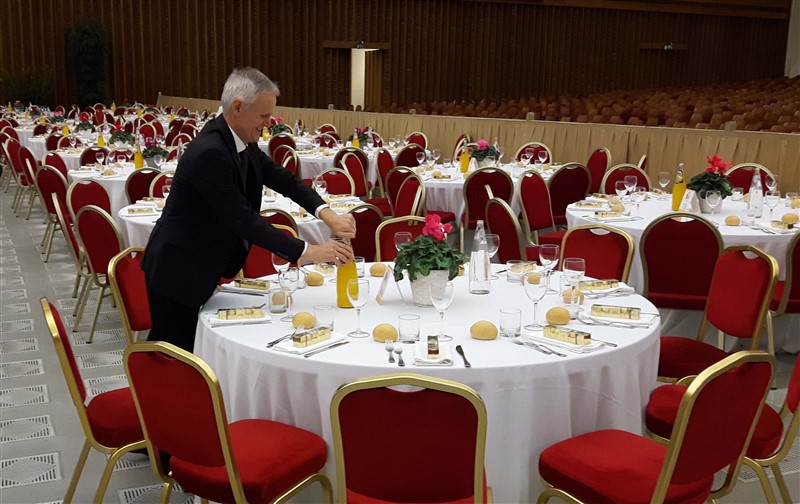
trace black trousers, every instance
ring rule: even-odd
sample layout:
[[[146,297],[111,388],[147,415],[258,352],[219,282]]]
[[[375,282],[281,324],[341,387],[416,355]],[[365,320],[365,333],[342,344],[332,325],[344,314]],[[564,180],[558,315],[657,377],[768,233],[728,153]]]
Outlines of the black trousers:
[[[199,311],[199,307],[194,308],[186,306],[162,295],[150,287],[148,282],[147,291],[152,323],[152,328],[148,336],[148,341],[163,341],[168,342],[192,353],[194,344]]]

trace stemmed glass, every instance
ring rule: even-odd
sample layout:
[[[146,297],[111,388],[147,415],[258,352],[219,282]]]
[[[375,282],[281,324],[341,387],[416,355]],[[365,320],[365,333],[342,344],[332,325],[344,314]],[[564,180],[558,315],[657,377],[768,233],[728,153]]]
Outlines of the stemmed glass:
[[[638,177],[635,175],[628,175],[624,177],[624,182],[628,193],[631,194],[636,186],[637,186],[638,181]]]
[[[776,191],[777,187],[777,177],[779,177],[775,174],[767,174],[764,181],[769,191]]]
[[[454,292],[453,283],[449,281],[444,284],[432,285],[430,287],[430,297],[433,305],[439,313],[440,319],[440,329],[438,337],[439,341],[451,341],[453,337],[445,334],[444,323],[444,316],[445,312],[452,302],[454,297]]]
[[[522,152],[520,159],[523,163],[526,170],[529,169],[530,164],[532,157],[531,153],[530,153],[526,150],[523,154]]]
[[[98,151],[95,156],[96,161],[101,165],[101,169],[104,164],[105,158],[105,153],[102,151]]]
[[[281,290],[283,290],[287,297],[287,312],[285,316],[280,319],[283,322],[292,321],[293,317],[292,308],[293,310],[292,295],[297,289],[299,284],[299,271],[295,266],[284,271],[280,272],[278,280]]]
[[[133,150],[129,150],[131,149],[125,151],[125,156],[126,156],[129,163],[132,162],[132,161],[134,154]]]
[[[549,290],[548,285],[542,283],[538,275],[528,273],[522,274],[522,281],[526,295],[527,295],[534,305],[533,319],[532,323],[524,326],[524,329],[532,331],[539,331],[543,330],[543,326],[537,322],[538,304]]]
[[[348,333],[347,335],[354,338],[361,338],[369,336],[370,333],[361,329],[360,322],[360,317],[361,309],[367,302],[369,295],[369,289],[370,285],[368,280],[364,279],[349,279],[347,286],[347,295],[349,300],[357,312],[357,329]]]
[[[771,190],[766,192],[765,197],[765,201],[766,205],[770,208],[770,221],[772,220],[773,216],[774,209],[778,204],[780,200],[781,196],[780,191],[775,190]],[[706,197],[708,198],[708,192]]]
[[[490,262],[499,250],[500,239],[499,235],[495,234],[486,234],[487,245],[488,247],[488,252],[490,256]],[[492,274],[491,279],[497,279],[500,278],[496,275]]]
[[[541,244],[539,251],[539,255],[540,263],[547,269],[546,278],[547,276],[546,288],[548,293],[556,293],[558,292],[550,287],[550,277],[559,260],[560,246],[553,244]]]
[[[154,162],[159,169],[161,169],[161,167],[164,161],[164,159],[163,155],[157,155],[155,156],[154,157]]]
[[[289,261],[281,257],[276,254],[272,254],[272,263],[274,268],[278,273],[279,275],[283,272],[287,271],[290,267]]]
[[[323,198],[327,195],[327,184],[325,180],[321,178],[314,180],[314,187],[319,196]]]
[[[162,188],[162,194],[165,199],[167,199],[171,191],[172,179],[169,177],[167,177]]]
[[[573,290],[577,289],[579,283],[584,277],[586,267],[584,258],[565,258],[563,264],[562,271],[568,283],[569,283]]]
[[[69,143],[71,148],[73,149],[75,148],[77,143],[77,139],[75,135],[70,135],[69,138]]]
[[[671,173],[666,171],[659,171],[658,174],[658,183],[663,193],[669,184],[671,179]],[[661,199],[665,199],[667,197],[664,195],[662,195]]]
[[[543,164],[548,160],[548,156],[547,152],[543,149],[540,149],[537,155],[539,162]]]
[[[642,186],[638,186],[634,188],[634,189],[631,195],[631,200],[636,206],[636,217],[639,217],[639,207],[641,203],[645,200],[646,194],[646,188]]]
[[[427,170],[430,171],[432,170],[434,165],[435,165],[436,159],[434,156],[432,151],[426,151],[426,159],[425,161],[427,166]]]
[[[616,193],[621,200],[624,197],[627,192],[627,188],[626,184],[624,180],[617,180],[614,187]]]
[[[397,251],[399,252],[401,247],[404,243],[408,243],[412,241],[412,234],[409,232],[397,232],[394,237],[394,241]]]
[[[431,154],[433,159],[433,163],[434,165],[437,163],[441,156],[441,151],[438,149],[432,149]]]
[[[421,151],[416,153],[416,159],[418,163],[418,165],[422,165],[425,161],[426,157],[426,155],[425,151]]]

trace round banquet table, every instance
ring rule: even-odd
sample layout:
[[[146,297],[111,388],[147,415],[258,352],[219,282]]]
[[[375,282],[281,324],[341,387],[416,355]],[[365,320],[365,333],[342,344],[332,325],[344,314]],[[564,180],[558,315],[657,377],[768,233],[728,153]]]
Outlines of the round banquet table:
[[[574,321],[570,323],[600,339],[618,344],[618,348],[604,347],[587,355],[563,351],[568,357],[548,356],[504,338],[488,341],[473,340],[468,336],[469,325],[482,318],[498,324],[498,308],[522,308],[522,325],[530,323],[532,307],[519,284],[508,283],[504,276],[492,282],[493,291],[489,296],[469,295],[466,276],[454,279],[456,296],[445,316],[447,332],[455,337],[448,344],[453,357],[452,367],[423,367],[414,365],[414,345],[404,344],[405,369],[388,363],[385,347],[369,338],[355,339],[345,337],[351,343],[307,358],[266,348],[266,343],[291,331],[291,324],[273,317],[272,323],[211,328],[206,318],[220,308],[254,306],[266,301],[266,297],[223,292],[215,294],[202,309],[193,351],[211,365],[220,380],[230,421],[248,418],[261,418],[293,424],[322,436],[329,446],[326,472],[335,482],[332,433],[329,412],[331,399],[338,387],[360,377],[405,371],[430,375],[462,382],[474,388],[484,400],[488,413],[488,433],[485,463],[488,482],[493,488],[496,502],[534,502],[541,489],[537,468],[539,453],[549,445],[569,437],[598,429],[615,428],[640,433],[645,405],[656,382],[659,321],[647,328],[625,329],[581,325]],[[370,299],[362,311],[361,327],[371,331],[376,324],[386,322],[396,325],[398,313],[415,313],[421,315],[421,335],[437,334],[439,325],[437,311],[404,304],[395,286],[390,283],[381,306],[374,299],[381,279],[370,278]],[[293,294],[295,311],[312,311],[315,304],[335,304],[335,284],[327,281],[320,287],[308,287]],[[346,333],[356,328],[355,311],[335,308],[334,333]],[[613,304],[641,307],[643,312],[655,313],[655,307],[641,296],[614,298]],[[557,296],[549,295],[540,303],[539,316],[543,320],[546,310],[557,302]],[[473,367],[466,369],[453,347],[461,344]],[[406,299],[411,299],[407,280],[400,283]],[[402,425],[392,426],[401,433]]]
[[[103,176],[98,172],[94,170],[79,170],[71,169],[68,172],[68,181],[70,184],[80,179],[91,178],[97,181],[105,188],[110,200],[112,216],[117,214],[122,208],[128,204],[127,197],[125,193],[125,189],[127,177],[134,171],[133,163],[123,163],[121,168],[117,168],[117,174],[109,177]]]
[[[745,218],[747,204],[743,201],[733,201],[728,197],[722,203],[719,213],[700,215],[717,225],[725,247],[744,245],[756,246],[776,259],[779,265],[780,278],[783,279],[786,271],[786,255],[790,241],[794,236],[794,232],[774,234],[744,226],[725,226],[725,216],[736,215]],[[567,221],[570,228],[581,225],[602,223],[624,231],[631,235],[635,244],[635,250],[627,283],[640,292],[644,285],[643,270],[639,247],[640,240],[646,227],[657,217],[671,211],[671,199],[656,199],[652,197],[640,205],[640,218],[617,221],[594,219],[594,210],[577,209],[571,204],[567,209]],[[664,334],[695,337],[702,317],[702,312],[683,310],[661,310]],[[800,348],[800,338],[795,337],[800,330],[800,316],[788,314],[775,319],[775,348],[796,354]],[[782,200],[774,211],[775,218],[779,219],[784,213],[792,211]],[[769,226],[769,209],[765,206],[763,216],[758,223]],[[709,333],[707,341],[716,345],[716,336]],[[631,214],[637,213],[634,207]]]

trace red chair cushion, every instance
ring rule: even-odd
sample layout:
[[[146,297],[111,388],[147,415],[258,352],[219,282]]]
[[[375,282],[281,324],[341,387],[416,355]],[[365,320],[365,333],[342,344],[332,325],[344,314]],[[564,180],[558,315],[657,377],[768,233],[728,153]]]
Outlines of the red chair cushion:
[[[456,220],[455,213],[447,211],[433,210],[428,210],[427,213],[436,215],[440,216],[441,222],[444,223],[454,223]]]
[[[648,502],[652,496],[667,450],[666,446],[634,434],[617,430],[602,430],[573,437],[549,447],[542,452],[539,461],[539,472],[542,478],[552,485],[569,493],[581,501],[596,503],[621,503]],[[696,482],[670,485],[664,503],[703,503],[710,492],[713,481],[711,477]]]
[[[669,440],[680,402],[687,387],[680,385],[665,385],[655,389],[649,400],[646,411],[646,426],[652,432]],[[759,459],[768,457],[773,454],[780,443],[783,432],[783,424],[779,415],[771,406],[765,405],[762,410],[761,414],[747,450],[747,457]]]
[[[388,216],[392,214],[391,205],[388,198],[383,198],[377,197],[364,200],[365,203],[371,204],[377,207],[381,211],[384,216]]]
[[[707,296],[684,294],[663,293],[649,292],[647,298],[656,306],[661,308],[680,309],[702,311],[705,309]]]
[[[366,496],[351,490],[347,488],[347,504],[396,504],[396,501],[389,501]],[[472,504],[474,501],[473,496],[469,496],[453,501],[435,501],[439,504]],[[485,474],[484,472],[483,492],[484,497],[483,502],[487,502],[487,488]]]
[[[92,398],[86,409],[88,420],[95,438],[99,442],[108,447],[118,448],[137,441],[142,441],[144,437],[130,389],[127,387],[106,392]]]
[[[554,232],[545,234],[538,234],[538,240],[540,245],[545,244],[552,244],[560,246],[562,245],[563,238],[567,231],[564,230]]]
[[[662,336],[660,343],[660,353],[658,371],[658,376],[678,379],[692,375],[697,375],[711,365],[729,356],[725,351],[701,341],[684,337],[670,336]]]
[[[271,421],[250,419],[238,421],[229,425],[231,444],[248,502],[269,502],[305,477],[321,470],[327,459],[327,448],[325,442],[317,435],[296,427]],[[171,456],[170,463],[174,477],[184,490],[216,502],[233,502],[233,496],[225,466],[201,466]]]

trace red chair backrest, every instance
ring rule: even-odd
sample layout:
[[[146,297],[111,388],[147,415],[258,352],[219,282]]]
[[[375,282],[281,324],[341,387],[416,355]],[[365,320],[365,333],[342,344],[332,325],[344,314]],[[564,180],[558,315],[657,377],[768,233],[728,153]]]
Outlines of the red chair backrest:
[[[384,217],[381,211],[375,206],[368,204],[363,204],[350,210],[350,214],[355,218],[357,233],[355,238],[351,239],[351,245],[353,249],[354,255],[364,257],[366,262],[374,262],[376,254],[375,236],[377,229]]]
[[[54,209],[66,241],[75,260],[78,261],[81,256],[80,244],[79,243],[74,230],[71,217],[67,209],[66,200],[59,199],[56,194],[51,197]]]
[[[538,142],[530,142],[525,144],[519,148],[515,157],[515,161],[520,161],[522,157],[525,153],[528,148],[533,149],[533,155],[531,159],[531,164],[538,160],[539,152],[545,152],[547,156],[543,163],[548,163],[552,161],[550,157],[550,153],[548,147]]]
[[[465,203],[465,210],[464,219],[470,229],[474,228],[476,222],[485,216],[486,204],[490,198],[489,194],[486,189],[487,185],[491,190],[492,196],[510,203],[513,194],[514,188],[512,179],[505,171],[493,168],[485,168],[474,171],[464,181],[463,192]]]
[[[177,147],[182,143],[185,148],[191,141],[193,137],[184,133],[179,133],[173,138],[171,143],[169,143],[170,146]]]
[[[335,133],[337,132],[335,126],[334,126],[330,124],[323,124],[318,128],[320,133]]]
[[[604,175],[609,167],[611,159],[608,149],[604,148],[600,148],[594,151],[593,151],[588,160],[586,166],[591,175],[591,184],[589,189],[589,193],[596,193],[600,191],[600,185]]]
[[[59,171],[63,175],[65,179],[68,177],[68,168],[64,160],[58,153],[54,152],[48,152],[44,158],[43,163],[52,167]]]
[[[355,187],[355,196],[363,197],[368,194],[368,188],[366,178],[366,167],[362,161],[361,156],[351,151],[347,151],[342,157],[338,164],[334,165],[345,170],[353,180]],[[366,159],[366,157],[361,151],[361,155]]]
[[[109,152],[107,156],[109,162],[114,162],[118,161],[120,162],[124,162],[128,160],[128,153],[130,153],[132,158],[134,154],[135,154],[133,150],[129,149],[116,149]]]
[[[381,135],[376,132],[372,131],[371,134],[373,142],[373,148],[380,148],[384,146],[384,143],[382,138]]]
[[[379,179],[382,187],[386,192],[388,174],[395,168],[394,160],[390,152],[386,149],[380,148],[376,154],[376,161]]]
[[[786,281],[783,296],[786,302],[785,308],[781,308],[779,312],[796,313],[800,313],[800,246],[797,245],[800,238],[800,233],[793,237],[787,250],[786,265]]]
[[[327,133],[321,133],[317,138],[319,142],[320,147],[327,148],[331,148],[337,145],[340,139],[339,135],[335,132],[329,132]]]
[[[139,134],[148,139],[154,139],[157,133],[155,127],[151,124],[147,123],[142,125],[139,129]]]
[[[62,201],[66,201],[66,196],[68,185],[66,178],[57,169],[44,164],[36,174],[36,183],[39,189],[43,203],[50,215],[55,215],[56,211],[54,206],[52,194]]]
[[[271,153],[280,145],[287,145],[296,150],[296,145],[295,141],[291,135],[284,133],[280,133],[282,134],[275,135],[271,137],[268,143],[270,152]]]
[[[164,197],[163,191],[163,187],[169,182],[171,185],[174,174],[170,173],[163,172],[156,175],[151,183],[149,190],[149,195],[152,197]]]
[[[421,163],[417,160],[416,156],[418,152],[424,152],[424,148],[419,145],[410,143],[410,144],[403,148],[397,155],[395,159],[395,167],[418,167]]]
[[[78,211],[75,222],[78,238],[86,254],[90,271],[98,275],[107,275],[108,267],[110,260],[124,248],[120,232],[112,217],[105,211],[93,205],[89,205]]]
[[[568,205],[581,200],[586,196],[591,184],[591,177],[586,167],[579,163],[566,163],[554,172],[549,181],[549,188],[553,218],[557,221],[564,218],[566,211]]]
[[[299,157],[292,151],[288,156],[287,155],[281,164],[281,166],[285,169],[297,177],[299,177],[300,166],[299,161]]]
[[[19,136],[17,132],[15,131],[13,127],[9,126],[6,127],[2,129],[3,134],[4,133],[10,137],[18,141],[19,141]]]
[[[33,184],[35,179],[35,175],[38,170],[38,164],[34,155],[30,149],[26,147],[20,147],[18,154],[19,163],[26,177],[29,184]]]
[[[756,254],[753,258],[746,257],[759,249],[751,247],[731,247],[725,249],[719,257],[714,270],[705,313],[708,320],[718,329],[729,335],[741,338],[750,338],[757,337],[761,330],[768,304],[772,297],[777,274],[777,262],[769,256]]]
[[[253,244],[250,249],[248,255],[242,268],[243,275],[247,278],[257,278],[263,276],[271,275],[277,273],[272,263],[272,252],[269,251],[257,245]],[[278,228],[289,236],[296,237],[297,235],[287,228]],[[276,222],[272,222],[269,217],[261,216],[266,221],[276,225]]]
[[[70,339],[64,325],[60,314],[56,307],[45,298],[41,298],[40,303],[47,323],[48,323],[54,345],[62,349],[67,361],[66,367],[61,361],[62,370],[67,381],[78,392],[81,401],[75,404],[77,408],[82,408],[87,396],[86,391],[74,353]]]
[[[43,124],[38,124],[33,128],[32,133],[33,136],[37,136],[42,135],[47,133],[47,126]]]
[[[80,157],[80,162],[81,166],[92,164],[97,162],[97,154],[102,152],[105,157],[108,153],[108,149],[101,147],[93,146],[84,150]]]
[[[410,134],[406,137],[409,144],[415,144],[421,147],[423,150],[427,148],[427,138],[423,133],[419,132],[414,132]]]
[[[271,151],[273,161],[279,165],[283,165],[283,163],[286,158],[291,156],[293,152],[296,152],[291,146],[287,145],[277,145],[274,151]]]
[[[415,174],[410,169],[403,167],[398,167],[389,172],[387,176],[385,188],[387,192],[387,196],[393,209],[397,203],[397,198],[400,188],[407,178]]]
[[[402,184],[398,192],[394,207],[394,217],[403,217],[419,214],[423,189],[421,180],[417,175],[412,173],[405,180]]]
[[[554,226],[550,196],[549,190],[547,184],[541,176],[533,170],[528,170],[521,175],[519,185],[519,198],[522,209],[524,220],[526,220],[530,231],[536,231],[550,228]]]
[[[742,188],[745,194],[749,191],[753,176],[757,167],[760,171],[760,175],[762,188],[766,192],[766,177],[770,174],[769,170],[762,166],[754,163],[742,163],[729,169],[727,173],[729,183],[733,188],[738,187]]]
[[[146,197],[149,197],[150,187],[153,180],[162,172],[158,170],[150,168],[143,168],[134,171],[127,177],[125,188],[126,195],[129,203],[132,204]]]
[[[384,262],[393,261],[397,255],[397,250],[394,243],[394,235],[398,232],[410,232],[413,238],[421,236],[424,225],[424,219],[420,217],[410,216],[390,219],[381,223],[376,234],[376,260]]]
[[[285,226],[293,230],[296,236],[298,233],[298,226],[294,218],[288,212],[278,209],[269,209],[261,212],[262,219],[274,225],[280,225]]]
[[[637,165],[627,164],[621,164],[613,167],[607,172],[604,179],[601,183],[601,190],[606,194],[616,194],[615,189],[615,183],[619,180],[624,180],[625,176],[632,175],[637,176],[637,186],[641,186],[646,188],[646,190],[650,190],[650,184],[647,176]]]
[[[71,137],[63,136],[57,139],[57,149],[66,149],[71,147],[71,141],[70,143]],[[75,137],[73,137],[75,141],[75,146],[77,147],[82,145],[81,140]]]
[[[112,260],[109,279],[115,292],[119,298],[118,306],[124,310],[130,331],[137,331],[148,330],[152,328],[152,322],[149,305],[145,277],[141,265],[143,257],[143,248],[127,248]]]
[[[653,221],[645,230],[640,241],[640,253],[645,279],[644,295],[659,308],[674,308],[704,310],[710,287],[714,269],[722,249],[722,240],[715,226],[701,217],[684,214],[668,214]]]
[[[800,359],[796,359],[789,381],[786,400],[786,404],[789,410],[794,414],[798,414],[798,406],[800,403]]]
[[[195,137],[197,133],[195,126],[187,121],[187,122],[182,125],[180,129],[180,133],[187,136],[191,138]]]
[[[342,169],[327,169],[319,175],[326,181],[328,193],[333,195],[344,194],[353,194],[354,190],[354,184],[351,183],[351,179]]]
[[[563,238],[560,264],[564,264],[562,259],[571,257],[584,258],[586,266],[585,276],[601,279],[614,279],[626,282],[634,245],[631,237],[622,231],[606,226],[596,225],[594,226],[583,226],[570,229]]]
[[[21,143],[13,138],[8,138],[3,145],[4,156],[13,171],[19,175],[24,175],[25,172],[22,166],[19,154],[21,147],[22,149]]]
[[[70,215],[74,219],[77,214],[84,206],[93,205],[98,207],[110,214],[111,210],[110,198],[104,187],[98,182],[94,180],[84,178],[75,180],[69,187],[67,197],[67,205]]]
[[[497,198],[492,198],[487,202],[485,216],[486,224],[491,233],[497,234],[500,238],[497,256],[500,263],[505,263],[510,260],[517,260],[526,259],[521,242],[522,238],[521,231],[518,220],[509,206],[506,202]]]

